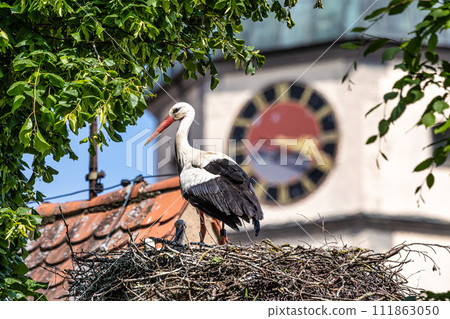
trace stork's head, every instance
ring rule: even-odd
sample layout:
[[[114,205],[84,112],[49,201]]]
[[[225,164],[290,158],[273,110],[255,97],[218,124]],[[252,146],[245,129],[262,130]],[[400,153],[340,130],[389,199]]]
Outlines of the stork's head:
[[[191,116],[193,117],[195,114],[194,108],[189,104],[185,102],[179,102],[172,106],[169,112],[168,116],[173,118],[174,121],[181,120],[186,117]]]
[[[195,114],[194,108],[189,104],[185,102],[179,102],[172,106],[167,117],[162,121],[146,142],[145,145],[149,143],[158,135],[168,127],[175,121],[179,121],[186,117],[194,118]]]

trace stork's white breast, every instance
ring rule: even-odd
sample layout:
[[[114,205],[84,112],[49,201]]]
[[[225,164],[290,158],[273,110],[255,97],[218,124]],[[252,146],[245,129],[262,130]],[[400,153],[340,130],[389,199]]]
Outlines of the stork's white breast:
[[[201,184],[213,179],[220,177],[220,175],[216,175],[209,172],[201,168],[189,166],[184,168],[180,174],[180,182],[181,190],[184,192],[190,189],[194,185]]]

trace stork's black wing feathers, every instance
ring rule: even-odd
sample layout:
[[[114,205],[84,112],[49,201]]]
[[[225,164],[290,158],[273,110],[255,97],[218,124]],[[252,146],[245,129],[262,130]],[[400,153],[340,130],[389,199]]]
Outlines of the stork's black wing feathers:
[[[235,183],[250,183],[250,179],[243,169],[237,164],[227,159],[216,160],[212,161],[203,168],[211,173],[216,175],[220,175],[226,178]]]
[[[258,200],[254,189],[250,179],[243,169],[236,163],[227,159],[221,159],[219,160],[215,160],[210,162],[204,169],[213,174],[218,175],[228,180],[233,186],[238,188],[240,192],[243,192],[242,196],[246,197],[257,209],[257,214],[254,216],[259,220],[263,220],[263,214]]]
[[[242,225],[239,218],[243,219],[247,222],[253,221],[256,236],[259,231],[259,220],[263,220],[263,213],[250,180],[246,173],[235,163],[226,159],[212,160],[204,169],[213,174],[219,176],[208,181],[198,184],[192,186],[183,193],[183,196],[194,206],[198,208],[207,214],[222,221],[232,228],[238,230],[238,226]]]

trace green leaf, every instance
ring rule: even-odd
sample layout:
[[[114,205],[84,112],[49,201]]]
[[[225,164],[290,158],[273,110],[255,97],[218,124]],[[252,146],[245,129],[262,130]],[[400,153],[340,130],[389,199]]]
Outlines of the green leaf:
[[[21,128],[19,135],[19,139],[24,146],[28,146],[31,140],[32,123],[31,119],[29,116]]]
[[[398,92],[390,92],[384,95],[384,99],[385,103],[389,100],[391,100],[397,97],[398,96]]]
[[[25,275],[28,271],[28,268],[23,261],[20,261],[13,266],[12,271],[13,269],[13,274],[21,275]]]
[[[122,94],[123,90],[124,87],[122,82],[119,82],[116,86],[113,92],[113,96],[117,97],[118,96]]]
[[[67,88],[61,93],[65,96],[71,97],[74,98],[78,98],[78,91],[75,89],[71,89]]]
[[[90,155],[95,156],[97,152],[95,146],[94,147],[94,143],[90,138],[90,142],[89,146],[88,151],[90,154]]]
[[[344,83],[347,78],[348,78],[349,74],[350,71],[348,71],[343,77],[341,81],[341,83]]]
[[[384,62],[388,60],[392,60],[399,51],[401,51],[401,48],[397,47],[392,47],[383,51],[382,56],[382,62]]]
[[[132,93],[131,92],[128,98],[128,104],[133,108],[135,108],[137,106],[139,98],[135,95]]]
[[[102,97],[102,91],[95,85],[89,82],[88,82],[84,84],[84,86],[88,92],[90,92],[92,95],[93,96],[98,99],[98,98]]]
[[[222,257],[218,256],[213,256],[210,260],[211,263],[223,263],[224,261]]]
[[[60,88],[64,87],[65,82],[63,78],[60,76],[55,74],[49,73],[45,75],[45,78],[47,78],[51,84],[57,87],[61,87]]]
[[[348,50],[354,50],[359,49],[361,45],[359,43],[353,42],[347,42],[342,44],[341,43],[340,48]]]
[[[34,141],[34,145],[35,149],[39,151],[41,153],[45,153],[49,148],[50,150],[50,146],[48,143],[44,138],[38,128]]]
[[[351,32],[358,33],[364,32],[364,31],[368,29],[365,27],[356,27],[352,29]]]
[[[16,211],[16,213],[20,216],[26,216],[30,213],[30,209],[26,207],[19,207]]]
[[[418,86],[410,89],[407,94],[406,99],[407,103],[410,104],[416,102],[424,97],[424,94],[422,90]]]
[[[439,134],[443,132],[444,132],[450,128],[450,119],[445,122],[445,123],[441,125],[436,128],[435,127],[434,134]]]
[[[435,19],[447,16],[450,14],[450,10],[443,9],[439,8],[433,10],[432,11],[430,14]]]
[[[401,13],[410,5],[412,1],[398,0],[392,0],[389,4],[388,14],[391,15],[396,15]]]
[[[18,279],[10,277],[11,278],[5,278],[4,282],[9,285],[18,284],[22,283],[18,280]]]
[[[417,165],[414,170],[416,172],[422,171],[430,167],[433,162],[433,158],[428,158]]]
[[[8,42],[9,40],[8,35],[3,30],[1,31],[0,32],[0,38],[2,38]]]
[[[432,22],[429,20],[425,20],[417,24],[415,29],[417,30],[415,31],[419,31],[429,26]]]
[[[168,76],[168,75],[164,73],[163,76],[165,84],[166,83],[170,85],[172,82],[172,78]]]
[[[78,42],[82,41],[81,40],[81,37],[79,32],[78,31],[76,32],[71,34],[72,37]]]
[[[434,51],[436,49],[438,41],[438,35],[437,37],[436,33],[432,33],[434,34],[431,34],[429,39],[428,42],[428,50],[430,51]]]
[[[69,126],[72,132],[76,134],[78,134],[77,118],[75,114],[74,113],[70,113],[68,117],[69,121]]]
[[[371,113],[381,106],[383,104],[381,103],[378,104],[370,109],[365,115],[366,118],[370,113]]]
[[[423,124],[427,127],[430,127],[434,125],[436,120],[434,114],[430,112],[428,112],[424,114],[421,120],[422,124]]]
[[[14,99],[13,106],[11,111],[14,115],[14,113],[22,104],[25,99],[25,96],[23,95],[16,95]]]
[[[12,96],[22,94],[24,89],[24,86],[27,85],[27,82],[23,81],[20,81],[13,83],[9,88],[7,92],[8,95]]]
[[[121,135],[116,132],[114,132],[112,136],[110,136],[113,141],[118,142],[122,142],[123,140]]]
[[[14,71],[21,71],[27,68],[33,68],[37,67],[37,64],[32,61],[28,59],[18,59],[20,60],[16,60],[13,65],[14,65]]]
[[[104,29],[97,21],[96,34],[102,41],[104,40],[103,33]]]
[[[220,81],[219,79],[214,76],[211,76],[211,78],[210,89],[213,90],[216,88]]]
[[[396,65],[395,64],[394,69],[399,69],[403,71],[407,71],[407,67],[406,67],[405,63],[400,63]]]
[[[364,52],[364,57],[374,52],[375,52],[387,44],[388,40],[389,39],[381,38],[374,41],[368,45]]]
[[[107,65],[109,67],[113,66],[115,65],[115,61],[112,59],[108,58],[102,61],[106,64],[104,65]]]
[[[439,113],[443,113],[443,110],[448,108],[450,106],[445,102],[440,100],[436,100],[432,105],[433,110]]]
[[[256,70],[254,66],[252,61],[251,61],[249,62],[248,62],[245,70],[245,74],[247,74],[251,73],[252,75],[255,74]]]
[[[447,153],[444,149],[442,146],[437,148],[433,151],[433,159],[437,166],[439,166],[446,162],[447,157]]]
[[[378,126],[379,132],[380,137],[384,136],[388,131],[389,129],[389,122],[386,120],[384,119],[380,121]]]
[[[391,114],[390,121],[393,122],[399,118],[402,115],[406,108],[406,106],[404,103],[400,102],[392,111]]]
[[[57,57],[51,52],[44,50],[34,50],[29,53],[29,56],[38,56],[43,55],[45,59],[46,60],[50,62],[55,62],[57,61]]]
[[[29,216],[32,220],[35,226],[36,225],[40,225],[42,221],[42,217],[40,215],[30,214]]]
[[[142,67],[139,65],[135,63],[131,63],[132,69],[133,74],[138,75],[143,71],[143,67]]]
[[[416,37],[407,42],[404,43],[407,44],[405,48],[405,51],[410,54],[409,56],[412,57],[414,57],[419,51],[421,47],[422,42],[422,38],[418,37]],[[405,53],[404,57],[409,57]]]
[[[435,52],[433,52],[427,51],[426,53],[425,51],[425,56],[429,62],[430,61],[432,64],[436,64],[437,63],[439,59],[439,55]]]
[[[433,174],[431,173],[430,172],[427,176],[426,181],[428,188],[431,188],[433,186],[434,182],[435,179]]]
[[[377,139],[377,135],[372,135],[374,136],[369,137],[366,142],[366,144],[370,144],[376,141]]]
[[[51,109],[52,108],[56,105],[57,101],[56,101],[55,97],[50,94],[48,95],[47,96],[45,100],[44,105],[47,109]]]
[[[378,9],[373,11],[373,12],[366,16],[365,16],[364,20],[371,20],[383,13],[387,12],[387,8],[383,8],[385,7]]]
[[[448,61],[444,60],[442,62],[442,67],[444,71],[450,73],[450,63]]]

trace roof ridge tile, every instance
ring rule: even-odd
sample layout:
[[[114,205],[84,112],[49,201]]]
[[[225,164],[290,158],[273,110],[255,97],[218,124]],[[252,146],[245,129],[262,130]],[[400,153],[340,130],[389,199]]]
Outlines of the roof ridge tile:
[[[174,177],[169,179],[150,184],[145,181],[139,183],[135,185],[131,184],[128,186],[118,190],[98,196],[90,200],[83,200],[60,203],[52,203],[44,202],[36,209],[43,218],[58,217],[60,214],[60,207],[65,216],[73,215],[83,210],[88,210],[91,212],[96,212],[91,210],[99,206],[107,205],[124,201],[127,193],[128,193],[127,188],[135,186],[129,199],[132,199],[139,197],[141,195],[158,191],[165,191],[173,189],[179,189],[179,177]]]

